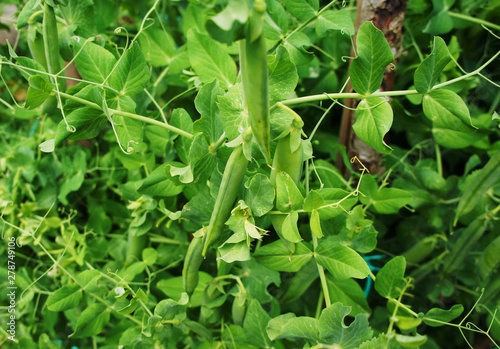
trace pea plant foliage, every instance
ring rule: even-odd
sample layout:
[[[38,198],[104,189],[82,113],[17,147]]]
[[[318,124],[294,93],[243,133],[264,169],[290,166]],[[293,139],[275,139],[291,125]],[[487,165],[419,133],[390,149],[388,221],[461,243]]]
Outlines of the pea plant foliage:
[[[398,59],[381,31],[371,21],[355,24],[356,3],[347,1],[289,0],[155,1],[11,0],[4,6],[16,9],[2,29],[18,36],[0,46],[0,136],[0,201],[2,238],[16,237],[16,336],[11,339],[2,325],[0,347],[41,348],[446,348],[485,344],[499,348],[500,331],[499,304],[500,118],[496,111],[500,102],[498,59],[500,53],[499,28],[493,19],[500,14],[498,1],[483,7],[480,1],[411,1],[405,10],[403,53]],[[337,142],[341,115],[347,99],[355,99],[353,130],[357,138],[381,154],[381,163],[374,172],[361,154],[353,155]],[[394,90],[379,89],[388,73],[395,73]],[[347,175],[333,166],[337,156],[344,159]],[[7,269],[2,269],[2,285],[7,286]],[[1,246],[2,256],[7,254],[7,242]],[[2,305],[9,303],[6,295],[1,294]],[[10,319],[4,310],[1,324]]]

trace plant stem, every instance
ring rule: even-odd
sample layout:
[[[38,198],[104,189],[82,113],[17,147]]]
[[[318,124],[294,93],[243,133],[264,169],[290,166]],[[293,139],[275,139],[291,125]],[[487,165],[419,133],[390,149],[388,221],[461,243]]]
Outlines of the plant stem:
[[[326,277],[324,270],[324,268],[316,262],[321,282],[323,292],[325,300],[326,306],[328,308],[331,304],[331,299],[329,293]],[[318,241],[317,237],[313,234],[312,233],[313,243],[314,249],[316,249],[318,245]]]
[[[140,115],[132,113],[122,111],[109,108],[108,110],[111,114],[115,114],[120,115],[131,118],[151,124],[159,126],[185,137],[191,139],[195,136],[183,130],[156,120]],[[63,97],[70,99],[90,107],[95,109],[102,110],[100,106],[94,103],[89,101],[66,93],[60,92],[59,94]]]
[[[448,12],[448,14],[452,17],[459,19],[465,20],[470,22],[484,25],[484,26],[498,30],[500,30],[500,25],[495,24],[479,18],[475,18],[470,16],[459,13],[453,12]]]

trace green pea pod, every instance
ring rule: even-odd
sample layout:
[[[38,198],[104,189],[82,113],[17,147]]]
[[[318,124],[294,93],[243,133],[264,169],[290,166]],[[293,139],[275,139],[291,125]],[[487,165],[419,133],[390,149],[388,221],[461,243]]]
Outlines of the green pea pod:
[[[490,159],[477,176],[473,179],[472,183],[468,186],[461,198],[458,205],[454,222],[454,226],[455,226],[460,216],[469,213],[476,205],[483,196],[500,176],[500,152],[497,151]]]
[[[478,270],[479,274],[483,280],[487,279],[496,266],[500,264],[500,236],[499,236],[491,242],[481,254],[478,260]]]
[[[187,253],[185,259],[182,273],[184,289],[189,296],[191,296],[196,288],[198,284],[199,280],[199,269],[202,262],[204,258],[201,253],[203,248],[203,237],[195,236],[189,245]]]
[[[229,218],[234,204],[237,198],[238,193],[242,185],[248,162],[248,161],[243,152],[243,145],[239,144],[233,151],[227,162],[222,179],[218,194],[207,231],[202,254],[204,257],[209,246],[220,237],[224,228],[226,222]]]
[[[232,315],[233,323],[240,326],[243,326],[244,317],[246,312],[246,298],[240,294],[239,294],[235,296],[232,306]]]
[[[266,6],[265,1],[261,0],[254,1],[254,9],[248,24],[246,38],[240,42],[240,58],[241,72],[245,106],[248,111],[250,125],[254,136],[258,145],[268,162],[270,161],[270,120],[268,90],[269,87],[266,42],[263,33],[263,23]]]
[[[42,24],[43,38],[44,45],[47,64],[48,72],[52,74],[55,74],[59,72],[61,68],[60,62],[59,47],[59,42],[57,26],[57,22],[54,9],[46,0],[44,6],[44,15]],[[60,91],[65,92],[65,84],[63,79],[57,79],[57,83]]]
[[[484,233],[487,227],[489,220],[486,214],[476,218],[468,227],[463,230],[453,246],[453,248],[447,259],[447,263],[444,265],[443,272],[446,275],[456,270],[463,262],[471,250]]]
[[[290,131],[286,136],[279,139],[276,148],[273,160],[271,175],[270,179],[272,184],[276,189],[276,175],[282,171],[288,173],[297,186],[301,176],[303,160],[302,140],[300,142],[293,152],[292,147],[296,133],[301,131],[292,127]],[[295,247],[293,243],[284,238],[282,229],[283,223],[286,219],[286,215],[271,215],[271,221],[276,232],[287,248],[293,253],[295,249]]]
[[[433,251],[437,242],[438,235],[433,235],[420,240],[419,242],[414,245],[409,249],[403,253],[404,258],[408,264],[417,264],[426,259]]]

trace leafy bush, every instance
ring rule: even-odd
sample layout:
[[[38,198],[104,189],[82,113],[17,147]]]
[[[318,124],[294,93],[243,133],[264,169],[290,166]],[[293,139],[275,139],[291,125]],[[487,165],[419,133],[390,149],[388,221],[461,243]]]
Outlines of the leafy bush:
[[[0,45],[1,100],[0,187],[2,274],[2,314],[2,348],[80,348],[454,348],[477,345],[496,346],[500,337],[499,302],[500,224],[500,151],[498,68],[500,7],[498,1],[410,1],[400,17],[401,48],[393,48],[370,20],[355,27],[356,4],[305,0],[152,1],[12,0],[2,8],[15,11],[10,32],[18,31],[16,40]],[[350,107],[355,113],[355,140],[370,145],[376,160],[347,150],[339,115]],[[388,75],[395,73],[394,88],[379,89]]]

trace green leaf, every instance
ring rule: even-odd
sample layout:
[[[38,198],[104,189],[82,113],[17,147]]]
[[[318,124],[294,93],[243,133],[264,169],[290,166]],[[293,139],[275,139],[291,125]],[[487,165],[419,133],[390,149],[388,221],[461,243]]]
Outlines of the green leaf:
[[[273,270],[287,272],[298,272],[313,256],[312,252],[304,243],[297,243],[294,254],[290,254],[290,250],[279,240],[260,247],[253,255],[259,263]]]
[[[405,286],[404,276],[406,264],[404,257],[398,256],[393,258],[388,262],[384,266],[376,275],[375,288],[378,293],[383,297],[388,298],[396,298],[400,295],[403,290]]]
[[[157,167],[153,172],[152,171],[149,175],[138,189],[138,193],[157,196],[161,196],[168,197],[175,196],[182,192],[184,186],[179,186],[175,185],[171,179],[168,179],[165,173],[165,165]]]
[[[251,12],[247,3],[247,2],[236,0],[230,0],[227,6],[219,13],[208,20],[206,24],[206,28],[213,38],[219,41],[230,45],[237,39],[241,38],[243,35],[243,26],[247,21]]]
[[[402,346],[406,348],[418,348],[422,345],[426,343],[427,339],[427,336],[423,336],[418,334],[414,336],[411,336],[396,334],[395,338],[398,343]]]
[[[351,316],[355,316],[359,314],[365,314],[370,313],[370,308],[365,297],[364,292],[359,283],[352,279],[339,280],[335,279],[329,274],[327,276],[327,283],[330,299],[337,301],[351,308]]]
[[[110,320],[110,312],[107,305],[100,303],[96,303],[88,307],[82,312],[77,321],[74,333],[68,336],[74,338],[82,338],[94,336],[102,332],[104,328]]]
[[[464,192],[457,207],[454,220],[454,225],[456,225],[459,217],[472,211],[472,210],[486,193],[498,179],[500,176],[500,152],[497,151],[475,177]]]
[[[127,117],[117,114],[113,114],[111,118],[114,124],[114,128],[118,137],[118,140],[127,153],[140,152],[142,140],[143,132],[142,122],[138,120]],[[131,97],[127,96],[121,96],[113,99],[109,102],[109,107],[126,112],[135,112],[135,103]]]
[[[284,46],[287,50],[290,56],[291,61],[298,66],[307,64],[313,60],[314,56],[312,53],[307,51],[307,48],[312,45],[311,39],[307,35],[302,32],[295,32],[284,42]]]
[[[267,329],[267,333],[272,341],[279,339],[297,340],[298,339],[306,339],[314,341],[319,341],[320,337],[319,328],[318,330],[319,321],[313,318],[304,316],[302,317],[297,317],[292,313],[286,313],[270,320]]]
[[[325,201],[321,209],[318,209],[319,214],[321,220],[325,220],[333,218],[350,210],[354,205],[357,201],[357,197],[352,197],[346,198],[350,193],[341,189],[327,188],[318,192]]]
[[[158,253],[156,249],[149,247],[147,248],[145,248],[142,252],[142,259],[146,265],[151,266],[153,266],[156,262],[158,258]]]
[[[432,0],[433,6],[433,10],[427,23],[427,25],[424,29],[424,32],[429,33],[434,35],[438,35],[445,34],[449,32],[453,29],[453,19],[448,12],[449,8],[452,6],[455,1],[445,0]]]
[[[82,50],[83,39],[79,38],[75,43],[75,55],[81,48],[81,52],[76,56],[75,63],[79,73],[83,79],[98,83],[102,83],[109,75],[116,62],[116,59],[111,52],[100,46],[91,42],[87,42]]]
[[[441,309],[437,308],[432,308],[424,315],[423,320],[428,326],[436,327],[444,325],[448,323],[456,318],[461,315],[464,309],[461,304],[456,304],[448,310]],[[434,320],[440,321],[438,322],[432,320]]]
[[[182,302],[185,292],[183,284],[182,276],[178,276],[180,277],[175,277],[166,279],[162,279],[158,282],[156,286],[160,290],[169,297],[173,299],[179,299],[179,303],[184,303]],[[198,307],[201,305],[204,291],[207,286],[213,279],[213,277],[207,273],[203,272],[199,272],[199,282],[193,294],[189,298],[189,307]]]
[[[258,300],[252,299],[249,305],[244,319],[243,328],[248,342],[260,348],[269,348],[271,345],[271,341],[268,336],[266,332],[266,328],[271,318],[262,308]]]
[[[185,131],[189,133],[193,133],[193,123],[191,118],[189,114],[184,108],[178,108],[173,111],[170,121],[170,124]],[[177,149],[177,154],[182,162],[185,164],[189,164],[189,154],[192,141],[186,137],[178,136],[175,145],[176,151]]]
[[[218,105],[220,109],[220,115],[223,122],[226,135],[229,141],[233,140],[241,134],[238,129],[241,125],[244,129],[248,127],[247,114],[244,109],[243,98],[243,92],[241,83],[237,83],[237,84],[229,88],[228,92],[223,96],[218,96]]]
[[[83,289],[88,292],[90,292],[94,291],[98,288],[97,283],[101,277],[101,273],[97,270],[93,269],[89,270],[86,270],[77,275],[77,280],[82,289]]]
[[[207,139],[204,134],[198,132],[192,140],[191,147],[189,153],[189,161],[190,165],[185,168],[189,168],[190,176],[190,181],[184,183],[188,183],[194,180],[194,182],[201,181],[209,179],[217,165],[217,153],[210,147],[214,144],[209,144]]]
[[[307,20],[316,15],[319,9],[319,0],[284,0],[284,3],[289,13],[300,20],[303,21]]]
[[[322,343],[334,344],[344,349],[354,349],[358,348],[360,344],[372,338],[373,332],[369,326],[367,315],[362,314],[355,315],[355,320],[347,327],[344,322],[345,318],[351,311],[351,307],[347,307],[339,302],[337,302],[322,310],[319,320],[319,328],[321,340]]]
[[[297,70],[290,58],[290,56],[284,46],[279,46],[275,55],[268,56],[269,90],[269,103],[272,105],[289,97],[294,92],[298,82],[298,77]]]
[[[36,12],[40,10],[41,10],[40,2],[37,0],[30,0],[21,7],[21,11],[18,16],[17,22],[16,26],[18,30],[25,26],[28,25],[30,17]]]
[[[193,133],[202,132],[211,144],[217,142],[223,133],[224,130],[221,118],[220,119],[219,110],[217,104],[218,97],[223,95],[223,90],[219,88],[219,82],[216,80],[211,83],[204,85],[198,93],[195,99],[195,107],[202,117],[193,123]]]
[[[108,121],[102,112],[102,111],[89,107],[82,107],[66,115],[66,120],[70,126],[74,127],[77,131],[71,132],[67,130],[66,124],[63,119],[59,124],[56,133],[55,146],[57,146],[66,139],[90,139],[96,137],[103,128],[107,125]]]
[[[325,200],[323,198],[316,190],[311,190],[308,194],[304,202],[303,209],[307,212],[312,212],[313,210],[317,210],[324,205]]]
[[[170,64],[176,54],[175,46],[175,42],[170,34],[156,26],[152,26],[144,30],[139,37],[139,41],[144,57],[148,63],[155,67],[163,67]]]
[[[237,243],[225,243],[218,248],[220,254],[219,258],[228,263],[232,263],[236,261],[248,261],[251,257],[250,253],[250,249],[246,241],[242,241]]]
[[[371,202],[375,211],[382,214],[386,214],[397,213],[399,209],[403,207],[411,201],[413,196],[408,192],[404,190],[395,188],[382,188],[377,191],[375,195],[371,198]]]
[[[319,37],[323,37],[328,30],[339,30],[346,33],[351,36],[353,36],[355,32],[354,25],[350,13],[346,9],[342,8],[342,9],[336,11],[330,10],[323,12],[318,18],[316,22],[316,32]]]
[[[149,69],[143,54],[137,42],[134,42],[130,48],[126,50],[110,77],[108,81],[110,87],[112,87],[119,91],[120,95],[132,96],[143,91],[147,84],[150,78]]]
[[[274,199],[275,193],[274,188],[271,183],[269,177],[258,173],[251,178],[248,185],[246,194],[245,201],[251,209],[252,212],[255,217],[260,217],[272,210],[274,206]]]
[[[207,83],[212,82],[215,78],[219,81],[221,88],[226,89],[234,84],[236,77],[236,66],[233,60],[222,45],[212,39],[207,35],[199,33],[194,29],[188,31],[187,42],[189,57],[193,68],[200,78],[203,83]]]
[[[94,19],[96,18],[94,11],[94,4],[92,0],[81,0],[79,1],[69,1],[67,6],[60,6],[59,8],[64,15],[65,22],[70,24],[69,29],[77,35],[87,38],[95,33]],[[103,14],[99,13],[99,17]]]
[[[295,243],[297,243],[303,240],[301,236],[300,235],[297,225],[298,219],[298,212],[294,211],[287,215],[282,224],[282,234],[284,238],[290,242]]]
[[[372,22],[368,21],[359,28],[356,39],[358,54],[357,58],[353,60],[350,69],[351,82],[355,91],[366,97],[376,91],[380,86],[382,82],[384,72],[388,64],[394,61],[394,56],[382,32],[374,26]]]
[[[433,130],[450,130],[459,131],[465,133],[472,133],[474,129],[468,108],[462,99],[455,92],[444,89],[434,90],[423,97],[423,107],[424,115],[433,122]]]
[[[330,241],[321,241],[315,251],[314,255],[317,262],[324,267],[337,279],[358,278],[362,279],[367,277],[370,271],[369,267],[360,255],[350,248]]]
[[[41,105],[48,98],[49,98],[55,86],[47,82],[42,76],[38,75],[31,75],[28,80],[30,85],[28,89],[26,98],[25,107],[28,109],[33,109]]]
[[[304,201],[303,197],[292,178],[288,173],[281,171],[276,177],[276,206],[279,211],[284,212],[288,212],[302,208],[302,205]]]
[[[322,238],[324,236],[323,235],[319,213],[317,210],[313,210],[310,217],[310,227],[313,234],[318,238]]]
[[[384,136],[391,128],[393,120],[393,112],[391,106],[383,98],[377,97],[371,97],[361,101],[356,108],[356,120],[353,126],[353,129],[358,137],[377,151],[384,154],[389,154],[392,150],[384,141]]]
[[[56,291],[48,297],[46,304],[49,310],[54,312],[63,311],[74,308],[79,305],[82,298],[82,290],[78,284],[70,284],[64,286]]]
[[[410,330],[415,329],[422,323],[422,319],[412,317],[402,316],[396,316],[397,319],[396,324],[402,331],[406,331]]]
[[[441,73],[446,66],[451,60],[446,44],[443,39],[439,37],[434,38],[433,52],[426,58],[422,62],[415,71],[414,80],[416,89],[420,94],[427,94],[438,81]]]

